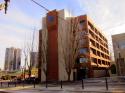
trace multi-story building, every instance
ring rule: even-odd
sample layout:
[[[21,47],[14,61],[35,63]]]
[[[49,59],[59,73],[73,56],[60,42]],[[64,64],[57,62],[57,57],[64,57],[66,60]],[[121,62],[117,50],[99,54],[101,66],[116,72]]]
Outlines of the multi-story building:
[[[11,48],[6,48],[5,60],[5,64],[4,69],[9,71],[13,70],[13,66],[14,56],[14,48],[13,47]]]
[[[13,70],[19,70],[20,69],[21,61],[21,49],[17,48],[14,50],[14,63]]]
[[[12,47],[10,48],[6,48],[5,61],[4,69],[7,71],[11,71],[18,70],[20,69],[21,61],[21,49],[16,49]]]
[[[116,64],[117,70],[117,74],[123,76],[121,75],[125,75],[125,33],[120,34],[112,35],[112,39],[114,52],[114,56]]]
[[[71,80],[76,79],[78,80],[87,77],[96,77],[105,76],[106,72],[105,70],[109,68],[110,66],[110,60],[108,46],[108,42],[106,38],[102,33],[101,30],[98,29],[93,22],[87,15],[83,15],[75,17],[73,17],[67,12],[63,10],[57,11],[58,10],[54,10],[47,13],[46,17],[43,18],[42,26],[42,30],[40,30],[39,41],[39,62],[41,62],[42,55],[41,48],[43,47],[42,44],[43,43],[47,42],[48,46],[47,45],[48,51],[47,50],[48,55],[47,71],[47,79],[52,80],[67,80],[67,76],[65,68],[64,63],[63,64],[64,59],[61,52],[62,50],[66,45],[62,46],[61,44],[61,40],[62,40],[66,43],[67,42],[69,42],[65,39],[68,33],[68,29],[71,24],[69,24],[69,21],[73,19],[78,19],[78,25],[80,30],[79,33],[80,40],[79,41],[80,44],[78,58],[77,56],[76,63],[78,63],[74,66],[73,70],[74,69],[71,73]],[[45,36],[47,36],[47,39],[45,39]]]
[[[32,68],[38,68],[38,52],[31,52],[30,55],[30,59]]]

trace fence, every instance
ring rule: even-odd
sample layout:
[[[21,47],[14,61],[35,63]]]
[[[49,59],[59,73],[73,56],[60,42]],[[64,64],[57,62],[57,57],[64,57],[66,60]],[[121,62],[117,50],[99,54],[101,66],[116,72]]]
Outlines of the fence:
[[[108,90],[114,88],[124,88],[125,86],[125,76],[118,76],[120,77],[116,76],[118,77],[109,77],[97,78],[93,78],[83,79],[79,81],[69,81],[71,82],[63,81],[48,81],[40,83],[42,84],[42,87],[49,88],[53,88],[53,87],[62,89],[69,88],[73,88],[86,89],[90,89],[94,88],[93,89],[95,88],[100,89],[98,88]],[[36,80],[35,79],[31,82],[27,82],[24,80],[20,81],[20,82],[16,80],[5,81],[1,81],[0,84],[0,88],[15,87],[20,86],[24,87],[28,85],[32,85],[34,89],[35,88],[37,87],[35,86],[39,84],[36,84]]]

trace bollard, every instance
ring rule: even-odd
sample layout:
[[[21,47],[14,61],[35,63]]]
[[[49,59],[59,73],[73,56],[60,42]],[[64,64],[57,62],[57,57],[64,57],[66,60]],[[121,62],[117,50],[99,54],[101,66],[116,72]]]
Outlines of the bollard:
[[[8,88],[9,86],[9,81],[8,83]]]
[[[23,88],[24,86],[24,79],[23,81]]]
[[[46,79],[46,89],[47,87],[48,89],[48,84],[47,83],[48,83]]]
[[[2,81],[0,84],[2,88]]]
[[[105,78],[106,88],[107,91],[108,89],[108,83],[107,78]]]
[[[16,80],[15,82],[15,88],[16,86]]]
[[[82,78],[82,89],[84,89],[84,82]]]
[[[62,79],[61,81],[61,90],[62,88]]]
[[[34,80],[34,89],[35,87],[35,78]]]

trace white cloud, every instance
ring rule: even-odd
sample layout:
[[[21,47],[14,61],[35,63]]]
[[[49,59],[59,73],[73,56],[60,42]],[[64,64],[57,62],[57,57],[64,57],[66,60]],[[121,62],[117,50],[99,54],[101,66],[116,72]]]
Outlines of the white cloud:
[[[85,10],[86,10],[86,12],[95,22],[96,23],[103,29],[105,29],[108,33],[108,28],[111,28],[118,25],[122,23],[125,23],[125,14],[124,10],[125,8],[124,3],[125,5],[125,0],[77,0],[79,4],[81,7],[82,8]]]

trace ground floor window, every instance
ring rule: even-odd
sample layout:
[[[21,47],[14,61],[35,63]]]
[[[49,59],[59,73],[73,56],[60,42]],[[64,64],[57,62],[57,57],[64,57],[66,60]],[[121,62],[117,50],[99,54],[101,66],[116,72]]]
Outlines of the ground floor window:
[[[83,63],[88,61],[88,58],[79,58],[79,63]]]

